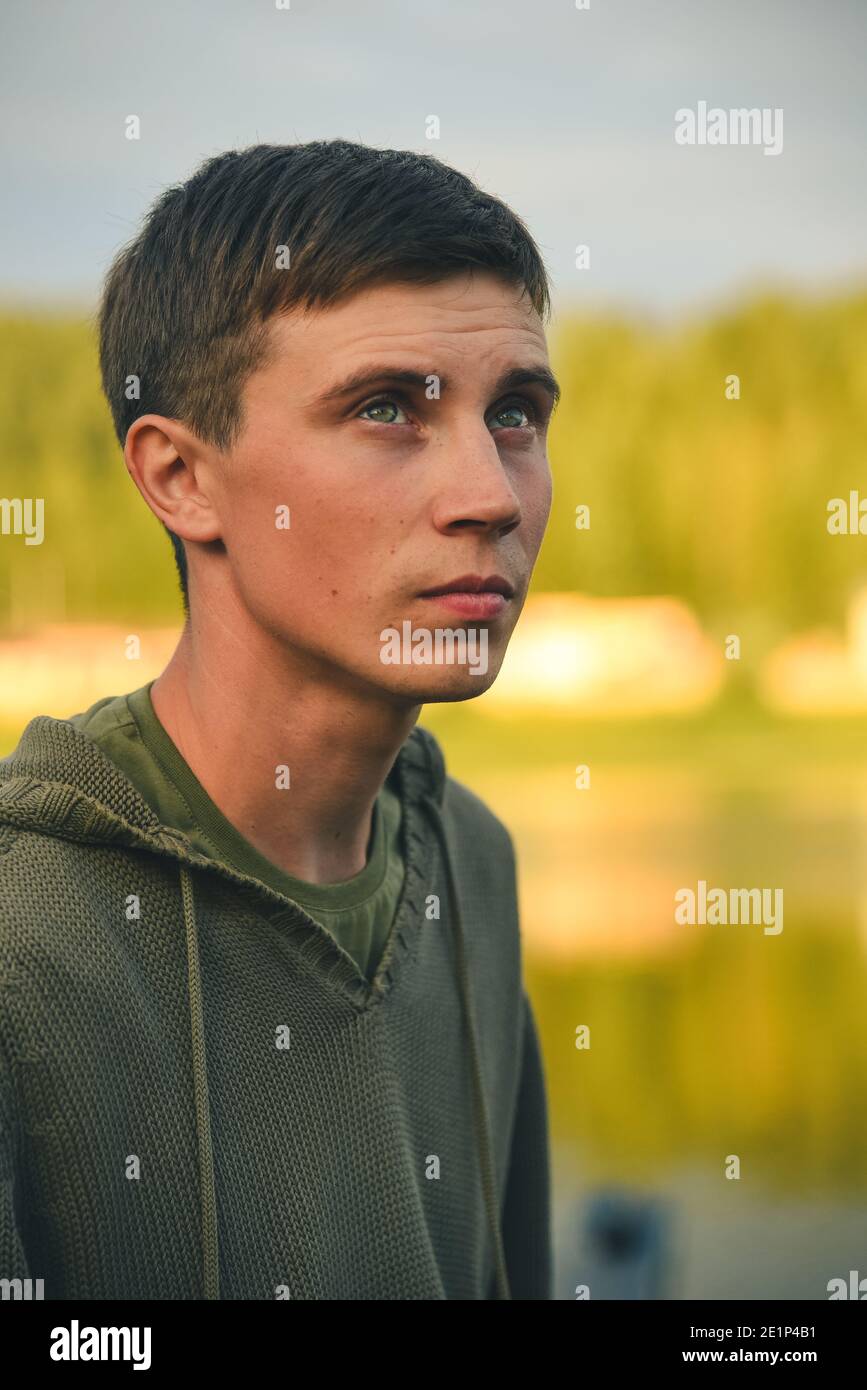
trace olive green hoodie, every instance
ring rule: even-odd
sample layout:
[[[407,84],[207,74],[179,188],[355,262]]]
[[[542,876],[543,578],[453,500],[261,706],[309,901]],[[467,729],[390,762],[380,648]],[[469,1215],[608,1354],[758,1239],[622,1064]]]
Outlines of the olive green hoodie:
[[[422,1299],[551,1298],[549,1160],[545,1085],[535,1024],[523,984],[512,844],[506,829],[475,795],[446,774],[438,743],[417,726],[399,752],[387,780],[401,798],[405,878],[396,918],[376,975],[369,982],[334,937],[301,907],[258,880],[197,852],[181,832],[165,827],[113,761],[68,721],[38,715],[0,766],[0,1279],[42,1279],[48,1299]]]

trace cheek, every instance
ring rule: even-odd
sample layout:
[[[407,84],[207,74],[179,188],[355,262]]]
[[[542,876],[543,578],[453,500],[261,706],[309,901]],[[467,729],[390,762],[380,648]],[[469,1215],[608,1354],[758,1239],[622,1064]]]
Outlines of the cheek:
[[[311,467],[295,471],[291,483],[253,475],[231,500],[225,534],[237,580],[252,607],[261,614],[278,615],[301,630],[332,619],[339,605],[351,598],[362,612],[373,595],[393,538],[387,533],[387,511],[369,491],[350,488],[345,479],[329,478],[324,460],[321,473]]]
[[[524,479],[518,494],[524,523],[523,529],[529,543],[540,545],[551,510],[553,490],[552,477],[546,460]]]

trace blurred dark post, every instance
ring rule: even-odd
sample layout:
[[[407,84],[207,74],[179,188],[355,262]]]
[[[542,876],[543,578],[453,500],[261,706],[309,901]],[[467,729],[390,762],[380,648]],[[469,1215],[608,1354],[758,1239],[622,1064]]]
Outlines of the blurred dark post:
[[[567,1262],[571,1298],[576,1298],[576,1286],[588,1285],[590,1300],[649,1300],[665,1298],[671,1259],[671,1216],[667,1204],[658,1199],[632,1193],[628,1189],[610,1188],[591,1193],[577,1213],[575,1253]]]

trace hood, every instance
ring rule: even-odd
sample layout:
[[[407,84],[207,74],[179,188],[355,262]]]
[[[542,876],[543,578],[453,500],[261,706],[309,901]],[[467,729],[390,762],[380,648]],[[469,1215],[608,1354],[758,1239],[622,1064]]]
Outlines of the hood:
[[[12,754],[0,760],[0,825],[78,842],[142,849],[175,861],[178,874],[178,901],[186,938],[188,995],[192,1038],[192,1062],[201,1183],[202,1250],[205,1297],[219,1299],[219,1257],[216,1212],[216,1178],[212,1147],[204,1021],[207,1005],[201,976],[193,872],[215,873],[285,909],[287,901],[267,885],[195,850],[183,833],[164,825],[124,774],[91,739],[66,720],[40,715],[30,720]],[[446,776],[443,756],[435,737],[417,725],[399,750],[390,775],[397,774],[404,813],[418,810],[437,841],[447,886],[450,924],[455,942],[456,977],[467,1029],[481,1185],[492,1242],[498,1298],[510,1299],[491,1138],[459,896],[443,810]],[[288,909],[300,931],[323,932],[299,904]]]

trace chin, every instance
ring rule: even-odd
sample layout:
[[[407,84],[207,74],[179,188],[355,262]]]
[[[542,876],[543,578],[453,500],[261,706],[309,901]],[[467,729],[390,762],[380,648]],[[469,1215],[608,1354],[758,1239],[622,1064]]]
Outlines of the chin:
[[[386,686],[390,694],[399,696],[418,704],[461,702],[473,699],[487,691],[492,685],[498,673],[499,662],[496,667],[474,674],[465,667],[444,667],[431,669],[411,668],[395,669],[386,682],[379,680],[380,686]]]

